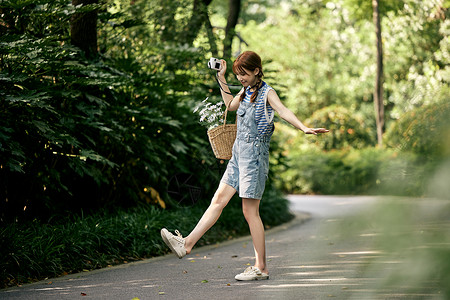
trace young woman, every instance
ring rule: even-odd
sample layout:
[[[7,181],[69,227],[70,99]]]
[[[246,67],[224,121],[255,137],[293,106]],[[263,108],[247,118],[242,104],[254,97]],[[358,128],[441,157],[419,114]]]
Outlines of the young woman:
[[[253,242],[256,260],[254,266],[248,267],[243,273],[236,275],[235,280],[252,280],[269,279],[268,267],[266,263],[266,253],[264,227],[259,214],[259,207],[264,190],[268,172],[269,162],[269,147],[270,139],[274,130],[273,117],[275,111],[285,120],[306,134],[325,133],[329,131],[323,128],[310,128],[306,126],[288,109],[281,102],[275,91],[262,80],[263,74],[261,59],[255,52],[247,51],[240,55],[233,64],[233,71],[243,86],[242,90],[233,98],[226,83],[225,74],[227,68],[226,61],[222,60],[218,75],[222,98],[231,111],[237,110],[237,136],[234,144],[230,161],[210,205],[191,233],[185,238],[176,230],[177,237],[164,228],[161,231],[161,236],[169,248],[180,258],[190,253],[196,243],[216,222],[231,198],[237,191],[242,199],[243,214],[249,226]]]

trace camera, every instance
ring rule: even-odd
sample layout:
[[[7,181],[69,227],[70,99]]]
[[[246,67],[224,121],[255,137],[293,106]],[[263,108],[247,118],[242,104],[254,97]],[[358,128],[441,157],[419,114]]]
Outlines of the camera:
[[[208,66],[210,69],[219,70],[220,70],[221,65],[221,61],[222,60],[218,59],[212,57],[208,62]]]

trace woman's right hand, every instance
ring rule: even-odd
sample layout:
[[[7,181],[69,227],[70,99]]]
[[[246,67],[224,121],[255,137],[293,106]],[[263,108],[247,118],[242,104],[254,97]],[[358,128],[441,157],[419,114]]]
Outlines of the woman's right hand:
[[[221,77],[225,77],[225,74],[227,67],[226,61],[222,59],[221,62],[221,66],[218,72],[218,76]]]

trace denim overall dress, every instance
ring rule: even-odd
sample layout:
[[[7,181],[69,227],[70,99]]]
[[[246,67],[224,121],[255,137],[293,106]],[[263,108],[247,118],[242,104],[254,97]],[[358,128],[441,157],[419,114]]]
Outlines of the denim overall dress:
[[[255,115],[257,103],[264,100],[265,118],[268,118],[266,107],[267,99],[267,95],[271,87],[265,84],[260,90],[254,103],[241,102],[237,112],[237,135],[232,150],[232,155],[221,181],[229,185],[237,190],[241,198],[261,199],[265,188],[265,183],[268,177],[269,163],[269,148],[270,140],[274,130],[273,119],[273,115],[268,121],[269,127],[264,134],[260,134],[258,130]]]

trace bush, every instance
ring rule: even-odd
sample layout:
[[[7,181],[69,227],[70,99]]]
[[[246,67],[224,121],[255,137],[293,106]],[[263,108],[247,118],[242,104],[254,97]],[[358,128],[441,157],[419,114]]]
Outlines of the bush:
[[[305,122],[311,127],[323,127],[329,129],[329,133],[322,135],[316,139],[316,143],[322,150],[342,149],[350,147],[358,149],[374,145],[375,143],[375,138],[372,127],[368,126],[372,122],[367,122],[367,116],[365,116],[360,112],[356,112],[341,106],[332,105],[314,112],[313,115]]]
[[[383,194],[409,196],[420,196],[428,193],[427,181],[423,179],[433,174],[438,166],[437,162],[426,162],[421,160],[419,156],[409,153],[403,153],[388,149],[368,148],[360,150],[347,150],[324,152],[312,148],[292,155],[292,159],[289,164],[289,168],[281,175],[281,180],[276,183],[286,192],[291,193],[335,194]]]
[[[42,1],[38,3],[10,0],[2,2],[2,17],[8,26],[0,25],[0,111],[2,115],[0,122],[0,223],[38,217],[44,219],[82,210],[87,213],[104,206],[121,206],[128,207],[145,202],[163,206],[171,204],[166,188],[171,177],[179,173],[196,172],[193,161],[211,166],[216,159],[202,154],[209,146],[205,130],[199,126],[192,112],[194,102],[204,99],[210,88],[204,82],[214,83],[212,74],[194,71],[206,55],[201,50],[174,44],[142,42],[151,29],[126,14],[112,14],[105,9],[98,14],[102,29],[99,40],[102,51],[97,58],[87,59],[82,51],[70,44],[69,22],[75,13],[94,9],[87,7],[75,7],[66,1]],[[206,169],[197,174],[207,193],[211,193],[210,178],[216,172]],[[159,34],[152,31],[152,36]],[[123,38],[128,33],[130,38]]]
[[[407,113],[399,120],[393,124],[386,132],[384,139],[387,145],[400,150],[414,153],[421,156],[427,160],[435,160],[450,156],[450,103],[447,99],[439,103],[423,106]]]
[[[381,153],[375,149],[356,151],[358,150],[347,150],[326,152],[322,152],[314,148],[309,148],[308,150],[293,154],[288,170],[282,176],[285,182],[284,190],[289,193],[308,193],[331,194],[357,194],[367,190],[376,183],[376,167]]]

